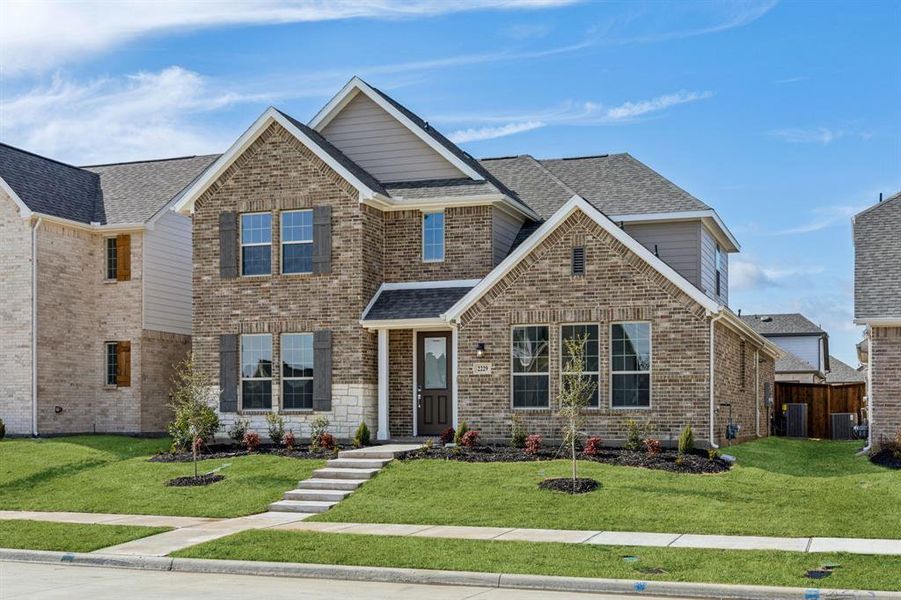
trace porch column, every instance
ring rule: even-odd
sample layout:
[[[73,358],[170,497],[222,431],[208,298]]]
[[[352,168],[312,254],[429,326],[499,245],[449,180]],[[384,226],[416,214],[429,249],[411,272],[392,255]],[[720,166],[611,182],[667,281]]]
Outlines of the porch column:
[[[389,362],[388,358],[389,354],[389,329],[378,329],[378,423],[377,440],[386,440],[390,439],[389,425]]]

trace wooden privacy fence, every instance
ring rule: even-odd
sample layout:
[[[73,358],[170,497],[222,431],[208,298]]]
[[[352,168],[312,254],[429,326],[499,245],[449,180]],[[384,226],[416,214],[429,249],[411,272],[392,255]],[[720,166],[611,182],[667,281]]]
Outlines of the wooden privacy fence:
[[[858,425],[863,422],[863,415],[865,388],[865,383],[839,384],[835,385],[775,382],[774,413],[778,434],[785,435],[785,418],[784,405],[795,403],[807,405],[808,427],[807,425],[808,436],[812,438],[831,439],[832,435],[830,415],[834,413],[855,413]]]

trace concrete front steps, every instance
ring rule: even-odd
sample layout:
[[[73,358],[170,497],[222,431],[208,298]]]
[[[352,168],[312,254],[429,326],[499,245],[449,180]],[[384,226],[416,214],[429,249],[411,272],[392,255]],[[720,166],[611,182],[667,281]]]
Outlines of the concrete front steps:
[[[304,513],[320,513],[326,511],[349,495],[374,476],[399,453],[418,448],[420,445],[392,444],[351,450],[340,451],[337,458],[328,461],[325,468],[314,471],[311,478],[298,483],[297,489],[286,492],[283,499],[269,505],[269,511]]]

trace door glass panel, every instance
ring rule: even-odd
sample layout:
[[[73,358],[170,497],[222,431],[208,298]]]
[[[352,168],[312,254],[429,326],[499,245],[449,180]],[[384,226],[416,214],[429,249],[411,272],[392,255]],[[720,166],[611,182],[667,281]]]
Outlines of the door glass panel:
[[[447,369],[446,350],[447,338],[443,337],[428,337],[424,339],[425,389],[447,389]]]

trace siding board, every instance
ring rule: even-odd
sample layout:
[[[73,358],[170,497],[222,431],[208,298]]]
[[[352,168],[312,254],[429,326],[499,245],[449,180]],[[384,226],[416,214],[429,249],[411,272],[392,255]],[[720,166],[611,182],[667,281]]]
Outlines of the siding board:
[[[701,251],[701,225],[699,221],[687,221],[683,222],[659,223],[628,223],[624,224],[624,230],[653,253],[656,245],[658,254],[660,258],[694,285],[700,287],[701,283],[699,255]]]
[[[168,211],[157,222],[154,228],[146,232],[144,240],[143,305],[143,320],[145,329],[190,335],[192,312],[192,250],[191,219]]]
[[[496,208],[492,208],[492,221],[493,261],[495,266],[501,262],[508,254],[523,223],[523,219]]]

